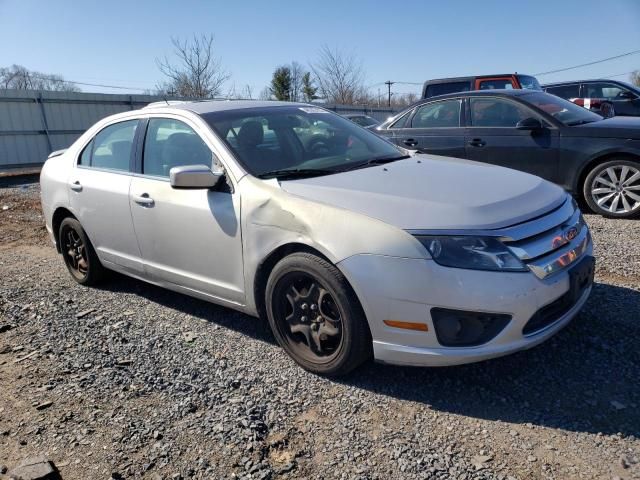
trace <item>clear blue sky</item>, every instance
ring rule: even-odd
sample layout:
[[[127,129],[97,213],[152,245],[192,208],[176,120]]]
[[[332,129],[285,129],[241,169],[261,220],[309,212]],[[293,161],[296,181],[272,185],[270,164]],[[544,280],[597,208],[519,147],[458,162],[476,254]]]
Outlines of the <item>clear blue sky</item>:
[[[224,66],[233,76],[227,88],[234,82],[238,90],[248,83],[257,95],[268,82],[275,66],[295,60],[303,64],[312,63],[323,43],[353,53],[361,59],[369,86],[387,80],[418,82],[438,77],[518,71],[532,74],[600,59],[640,48],[640,0],[539,0],[535,2],[397,0],[393,1],[325,0],[320,2],[247,0],[201,1],[127,1],[113,0],[91,1],[0,0],[0,67],[15,63],[47,73],[58,73],[71,80],[151,88],[162,78],[155,64],[155,58],[171,54],[170,36],[186,38],[195,34],[214,34],[216,51]],[[640,53],[629,57],[554,75],[540,77],[541,82],[619,75],[640,68]],[[419,91],[419,86],[395,85],[397,92]],[[111,91],[103,88],[82,87],[86,91]],[[616,78],[628,80],[627,74]]]

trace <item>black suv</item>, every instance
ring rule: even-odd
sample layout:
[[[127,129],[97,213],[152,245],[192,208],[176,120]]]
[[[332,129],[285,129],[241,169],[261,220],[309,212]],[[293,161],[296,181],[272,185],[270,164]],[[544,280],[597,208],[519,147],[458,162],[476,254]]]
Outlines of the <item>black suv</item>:
[[[602,79],[603,80],[588,80],[548,84],[543,86],[544,91],[584,106],[580,101],[589,100],[596,100],[609,102],[612,106],[616,116],[640,116],[640,89],[624,82],[619,81]]]

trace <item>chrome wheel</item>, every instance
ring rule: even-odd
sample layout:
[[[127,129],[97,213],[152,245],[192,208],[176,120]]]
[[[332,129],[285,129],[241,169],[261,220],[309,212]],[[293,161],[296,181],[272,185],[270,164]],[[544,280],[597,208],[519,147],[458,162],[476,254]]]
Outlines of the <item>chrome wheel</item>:
[[[338,352],[342,343],[342,316],[339,308],[331,293],[319,282],[309,274],[302,272],[291,272],[280,279],[275,287],[274,296],[274,312],[280,332],[291,348],[299,355],[315,362],[326,362],[331,360]]]
[[[599,172],[593,179],[590,187],[590,191],[593,202],[602,210],[612,214],[625,215],[640,210],[640,170],[630,165],[619,164],[621,165],[612,165]]]

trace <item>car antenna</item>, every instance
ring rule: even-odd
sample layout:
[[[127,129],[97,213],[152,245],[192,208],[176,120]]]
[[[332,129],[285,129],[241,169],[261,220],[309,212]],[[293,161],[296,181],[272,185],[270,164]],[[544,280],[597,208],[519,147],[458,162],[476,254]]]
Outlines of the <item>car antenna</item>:
[[[170,106],[169,102],[167,101],[166,96],[163,96],[163,99],[167,105],[168,106]]]

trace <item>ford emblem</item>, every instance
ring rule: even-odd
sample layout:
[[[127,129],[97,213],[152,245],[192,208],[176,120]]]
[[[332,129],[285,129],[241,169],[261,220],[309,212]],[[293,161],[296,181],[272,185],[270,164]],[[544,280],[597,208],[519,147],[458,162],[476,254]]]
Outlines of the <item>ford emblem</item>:
[[[571,227],[565,231],[564,234],[565,239],[570,242],[571,241],[578,235],[578,231],[577,227]]]

